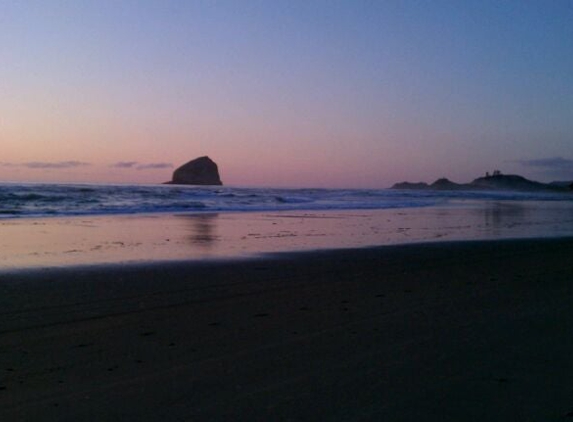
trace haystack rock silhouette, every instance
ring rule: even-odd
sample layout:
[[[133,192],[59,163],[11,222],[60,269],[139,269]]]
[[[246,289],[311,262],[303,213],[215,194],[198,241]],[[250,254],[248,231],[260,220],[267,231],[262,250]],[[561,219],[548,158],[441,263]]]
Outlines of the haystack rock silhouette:
[[[207,156],[203,156],[190,161],[175,170],[171,181],[166,184],[198,185],[222,185],[217,164]]]

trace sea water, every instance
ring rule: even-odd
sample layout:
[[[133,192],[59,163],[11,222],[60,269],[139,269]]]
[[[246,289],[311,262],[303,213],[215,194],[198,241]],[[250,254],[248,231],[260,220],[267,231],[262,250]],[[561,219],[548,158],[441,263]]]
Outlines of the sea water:
[[[573,194],[487,191],[430,191],[378,189],[291,189],[234,187],[208,187],[165,185],[120,185],[64,184],[0,183],[0,218],[33,218],[73,216],[169,213],[257,212],[292,211],[363,210],[432,207],[461,207],[478,202],[493,201],[507,202],[532,201],[550,202],[561,201],[573,203]]]
[[[0,271],[27,268],[92,264],[233,258],[272,253],[445,241],[532,238],[573,236],[573,194],[469,191],[426,191],[379,189],[291,189],[157,185],[36,184],[0,183]]]

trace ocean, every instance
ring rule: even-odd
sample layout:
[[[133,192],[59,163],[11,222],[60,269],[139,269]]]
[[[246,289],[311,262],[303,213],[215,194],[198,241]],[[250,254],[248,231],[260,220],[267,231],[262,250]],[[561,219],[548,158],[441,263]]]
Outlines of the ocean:
[[[165,213],[199,213],[301,211],[350,210],[365,210],[432,207],[463,207],[478,203],[491,201],[512,203],[525,201],[546,202],[568,202],[573,204],[573,195],[556,193],[481,191],[427,191],[380,189],[303,189],[228,187],[208,187],[161,185],[115,185],[80,184],[0,183],[0,219],[76,216],[122,215]]]

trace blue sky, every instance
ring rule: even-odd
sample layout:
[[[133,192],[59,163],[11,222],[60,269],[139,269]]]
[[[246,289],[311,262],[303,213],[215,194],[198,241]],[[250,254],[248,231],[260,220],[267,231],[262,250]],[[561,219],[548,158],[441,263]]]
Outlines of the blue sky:
[[[357,187],[385,187],[397,180],[431,180],[444,176],[463,183],[495,168],[541,180],[573,179],[573,167],[562,164],[573,160],[573,2],[569,1],[454,1],[0,1],[0,162],[0,180],[138,181],[149,182],[167,180],[173,167],[201,155],[209,155],[220,164],[224,182],[241,185]],[[81,166],[56,166],[68,162],[81,162]],[[25,163],[46,163],[31,170]],[[138,163],[131,166],[116,166],[128,162]]]

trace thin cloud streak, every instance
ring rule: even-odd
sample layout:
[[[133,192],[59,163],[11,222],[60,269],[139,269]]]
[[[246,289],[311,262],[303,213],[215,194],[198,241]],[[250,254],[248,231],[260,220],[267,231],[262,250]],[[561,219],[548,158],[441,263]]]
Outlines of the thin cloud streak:
[[[568,181],[573,179],[573,160],[559,156],[552,157],[536,159],[520,160],[511,161],[522,166],[522,167],[532,169],[537,176],[543,177],[549,180],[554,180]]]
[[[137,161],[121,161],[108,166],[112,168],[129,169],[135,167],[138,163]]]
[[[528,167],[533,167],[549,169],[568,169],[573,168],[573,160],[560,157],[552,157],[548,158],[525,160],[517,160],[516,163]]]
[[[150,163],[148,164],[143,164],[136,167],[137,170],[150,170],[163,169],[172,168],[174,164],[168,163]]]
[[[7,167],[49,170],[70,169],[82,167],[92,166],[91,163],[79,161],[71,160],[70,161],[50,162],[43,162],[37,161],[21,163],[0,162],[0,167]],[[149,170],[173,168],[173,163],[146,163],[140,164],[136,161],[121,161],[107,166],[110,168],[143,170]]]
[[[81,167],[90,166],[90,163],[83,162],[77,161],[63,161],[61,162],[29,162],[21,164],[21,166],[31,169],[67,169]]]
[[[86,162],[76,161],[63,161],[59,162],[28,162],[16,164],[17,163],[9,163],[5,162],[1,163],[2,166],[9,167],[22,167],[30,169],[44,169],[42,170],[50,169],[48,170],[55,169],[57,170],[62,169],[69,169],[81,167],[91,166],[91,164]]]

